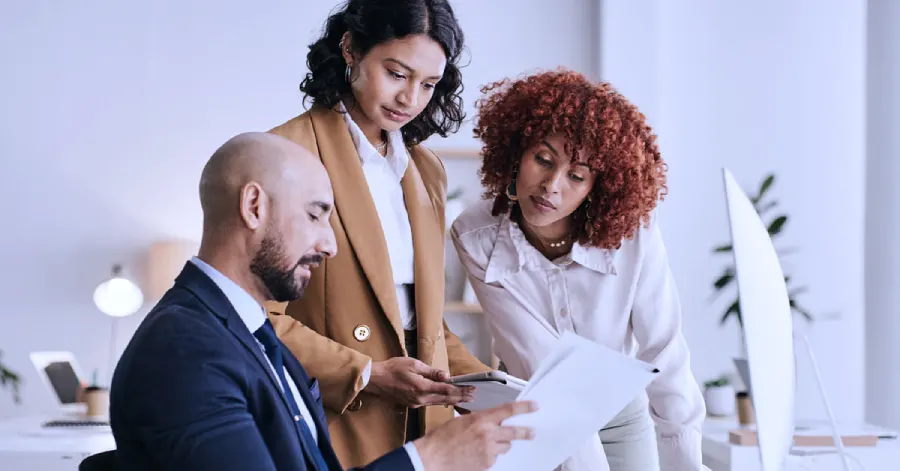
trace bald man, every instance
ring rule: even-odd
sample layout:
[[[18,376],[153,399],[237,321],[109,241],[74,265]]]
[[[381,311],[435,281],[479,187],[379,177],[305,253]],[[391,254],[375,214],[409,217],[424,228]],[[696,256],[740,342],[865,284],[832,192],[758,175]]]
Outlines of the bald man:
[[[332,190],[325,168],[312,154],[292,142],[271,134],[250,133],[236,136],[217,150],[204,168],[199,186],[204,219],[199,255],[188,262],[174,284],[144,320],[121,357],[112,380],[110,415],[121,470],[190,470],[334,471],[342,469],[332,448],[316,380],[311,378],[276,336],[262,306],[267,301],[294,301],[302,295],[313,267],[336,252],[334,236],[328,220],[333,206]],[[490,468],[499,453],[507,451],[512,440],[530,438],[529,429],[500,425],[506,418],[533,410],[533,404],[518,403],[456,419],[362,468],[369,471],[469,471]]]

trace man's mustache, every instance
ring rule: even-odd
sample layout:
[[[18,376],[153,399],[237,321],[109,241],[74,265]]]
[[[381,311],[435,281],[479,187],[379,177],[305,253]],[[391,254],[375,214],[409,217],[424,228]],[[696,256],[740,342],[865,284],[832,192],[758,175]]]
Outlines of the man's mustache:
[[[300,259],[294,269],[301,265],[309,266],[315,264],[320,265],[325,258],[320,254],[315,254],[311,255],[304,256]]]

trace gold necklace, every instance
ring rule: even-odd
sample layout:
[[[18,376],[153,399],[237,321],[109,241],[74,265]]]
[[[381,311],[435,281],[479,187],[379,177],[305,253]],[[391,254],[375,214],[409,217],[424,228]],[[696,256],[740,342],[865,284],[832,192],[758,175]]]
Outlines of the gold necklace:
[[[552,242],[548,243],[549,247],[554,248],[559,248],[564,246],[569,242],[569,238],[567,235],[567,237],[560,241],[556,242]]]

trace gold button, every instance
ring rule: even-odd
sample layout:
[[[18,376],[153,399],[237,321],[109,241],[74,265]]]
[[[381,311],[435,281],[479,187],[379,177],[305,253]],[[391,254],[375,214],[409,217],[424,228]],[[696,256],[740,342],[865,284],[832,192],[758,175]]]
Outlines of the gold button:
[[[365,325],[360,325],[354,328],[354,337],[360,342],[368,340],[370,336],[371,332],[369,326]]]

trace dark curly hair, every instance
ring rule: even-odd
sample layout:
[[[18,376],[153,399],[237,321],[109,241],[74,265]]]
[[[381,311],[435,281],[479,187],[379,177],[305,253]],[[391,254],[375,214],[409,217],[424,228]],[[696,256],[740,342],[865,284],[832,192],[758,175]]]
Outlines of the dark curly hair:
[[[478,114],[473,134],[483,142],[483,163],[479,172],[486,197],[494,199],[493,214],[497,215],[509,212],[511,203],[505,194],[525,151],[551,135],[565,135],[566,151],[575,160],[579,153],[587,157],[583,159],[597,176],[589,195],[591,204],[582,204],[573,215],[573,237],[582,245],[611,249],[620,247],[623,240],[631,238],[642,224],[649,225],[651,212],[667,193],[666,174],[667,166],[662,159],[656,143],[656,137],[637,108],[607,83],[593,83],[579,73],[560,69],[528,76],[514,81],[504,80],[487,85],[480,90],[485,96],[476,102]]]
[[[457,64],[464,45],[464,36],[451,7],[446,0],[349,0],[338,12],[331,15],[325,24],[323,36],[309,46],[307,58],[308,73],[299,87],[315,105],[334,108],[351,88],[344,78],[346,64],[340,50],[339,44],[344,33],[349,31],[355,52],[364,56],[375,46],[390,40],[418,34],[425,34],[442,46],[448,61],[442,78],[435,86],[432,98],[422,112],[400,130],[406,145],[416,145],[436,133],[443,137],[458,130],[465,117],[462,100],[462,76]]]

